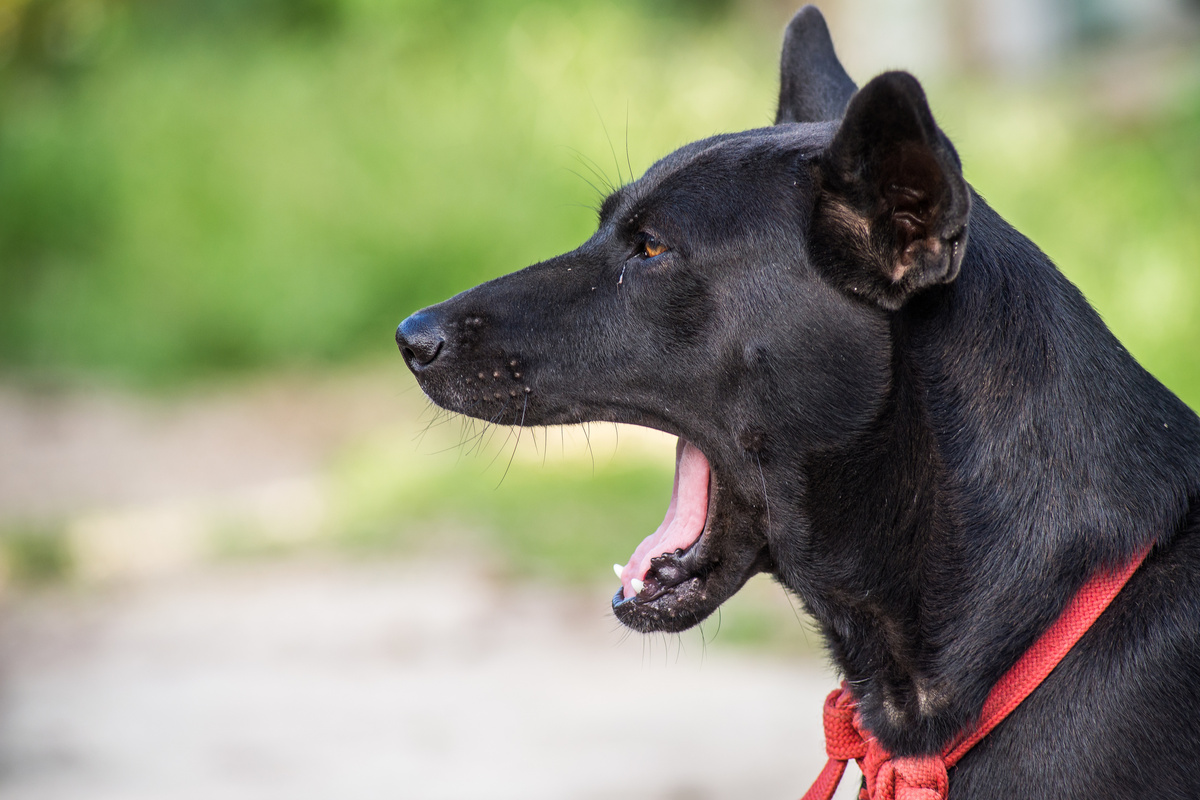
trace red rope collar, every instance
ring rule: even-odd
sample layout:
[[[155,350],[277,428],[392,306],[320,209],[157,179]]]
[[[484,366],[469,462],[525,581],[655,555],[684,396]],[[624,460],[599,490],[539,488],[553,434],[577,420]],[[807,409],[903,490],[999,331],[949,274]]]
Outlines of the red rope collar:
[[[829,761],[802,800],[831,800],[850,758],[857,761],[865,778],[865,787],[860,791],[859,800],[945,800],[948,792],[948,769],[1013,711],[1051,672],[1118,594],[1149,553],[1149,547],[1118,572],[1097,574],[1080,589],[1060,616],[994,686],[984,704],[978,725],[950,743],[941,754],[916,757],[892,757],[863,726],[856,710],[856,703],[847,682],[829,695],[824,705],[824,730]]]

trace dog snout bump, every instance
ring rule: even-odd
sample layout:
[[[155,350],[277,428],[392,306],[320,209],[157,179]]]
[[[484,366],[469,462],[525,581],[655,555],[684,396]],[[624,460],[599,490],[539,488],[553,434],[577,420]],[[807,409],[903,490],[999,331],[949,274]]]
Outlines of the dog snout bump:
[[[406,363],[411,370],[418,371],[429,367],[438,357],[444,349],[446,338],[442,329],[435,318],[427,312],[416,312],[401,322],[396,331],[397,344]]]

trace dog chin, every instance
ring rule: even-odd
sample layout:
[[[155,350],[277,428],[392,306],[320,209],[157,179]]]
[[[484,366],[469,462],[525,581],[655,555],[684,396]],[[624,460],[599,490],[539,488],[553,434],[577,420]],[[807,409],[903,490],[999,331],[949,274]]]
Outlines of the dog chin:
[[[623,597],[622,590],[618,590],[612,601],[614,614],[620,622],[628,627],[643,633],[658,632],[680,632],[700,623],[716,609],[725,598],[714,599],[708,593],[701,577],[694,576],[677,585],[662,591],[652,598],[644,598],[639,595]]]
[[[654,568],[648,574],[641,592],[631,596],[626,595],[624,587],[619,588],[612,598],[613,613],[623,625],[643,633],[658,632],[680,632],[699,624],[742,587],[749,578],[763,570],[761,557],[750,563],[718,561],[710,562],[699,555],[707,546],[706,540],[711,535],[707,528],[704,536],[690,551],[662,555],[653,560]]]

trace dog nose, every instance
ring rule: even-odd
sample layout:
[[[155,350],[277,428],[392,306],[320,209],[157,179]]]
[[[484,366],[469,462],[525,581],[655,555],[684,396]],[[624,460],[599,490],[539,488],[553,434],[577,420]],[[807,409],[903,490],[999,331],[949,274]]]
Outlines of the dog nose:
[[[403,357],[409,368],[415,372],[429,367],[442,351],[445,344],[445,336],[433,315],[424,310],[413,314],[400,323],[396,332],[396,341]]]

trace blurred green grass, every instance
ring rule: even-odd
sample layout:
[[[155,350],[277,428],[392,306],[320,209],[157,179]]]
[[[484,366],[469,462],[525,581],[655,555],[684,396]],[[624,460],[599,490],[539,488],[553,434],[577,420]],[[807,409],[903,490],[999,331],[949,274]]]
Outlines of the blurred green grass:
[[[40,526],[0,527],[0,584],[11,584],[28,588],[57,584],[70,578],[72,571],[72,553],[61,530],[44,524]]]
[[[0,90],[0,362],[7,370],[85,371],[150,385],[233,370],[326,363],[390,349],[394,325],[408,312],[482,280],[569,248],[588,235],[599,194],[589,183],[620,182],[626,155],[609,162],[610,142],[621,149],[629,86],[647,85],[642,74],[671,74],[694,95],[700,86],[713,130],[749,80],[745,67],[714,100],[706,74],[730,72],[703,64],[715,32],[689,19],[657,25],[631,5],[498,3],[482,5],[348,2],[338,6],[337,27],[320,35],[215,23],[230,4],[212,4],[208,26],[163,25],[158,17],[109,3],[113,40],[82,70],[10,64]],[[629,110],[629,141],[642,142],[653,126],[650,154],[685,140],[680,121],[703,122],[669,86],[655,85],[633,96],[640,108]],[[673,34],[683,60],[654,45],[656,35]],[[764,81],[752,124],[766,119],[769,90]],[[732,54],[713,63],[739,64]]]
[[[781,15],[774,6],[724,2],[498,3],[356,0],[158,0],[4,0],[0,25],[0,370],[9,375],[86,374],[149,387],[240,371],[326,364],[388,353],[394,324],[412,310],[492,277],[572,247],[591,233],[600,192],[681,143],[715,132],[770,123]],[[1044,248],[1085,291],[1139,359],[1194,406],[1200,405],[1200,147],[1200,94],[1193,89],[1132,123],[1095,113],[1077,83],[1059,81],[1015,91],[980,80],[930,88],[935,108],[964,154],[968,176],[985,196]]]

